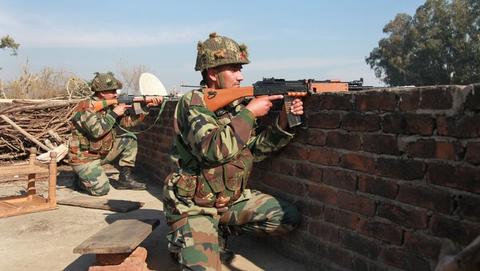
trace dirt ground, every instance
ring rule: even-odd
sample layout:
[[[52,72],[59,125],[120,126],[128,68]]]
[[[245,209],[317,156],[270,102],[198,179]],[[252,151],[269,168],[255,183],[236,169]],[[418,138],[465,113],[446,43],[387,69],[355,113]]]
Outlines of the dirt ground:
[[[144,206],[140,209],[125,213],[117,213],[109,211],[61,205],[55,210],[22,215],[0,219],[0,270],[16,271],[27,270],[67,270],[71,271],[82,270],[87,270],[90,265],[94,263],[95,258],[92,254],[82,255],[73,253],[73,249],[86,239],[111,223],[119,219],[136,218],[155,218],[160,219],[161,223],[141,245],[147,248],[148,252],[147,264],[151,270],[179,270],[178,266],[171,260],[167,250],[167,243],[165,237],[168,231],[163,214],[163,206],[160,200],[161,188],[158,184],[147,182],[149,186],[147,191],[116,190],[112,188],[109,194],[102,198],[128,200],[145,202]],[[223,265],[223,270],[286,270],[299,271],[306,270],[306,267],[274,252],[263,239],[242,236],[229,239],[229,246],[236,254],[233,260],[228,266]],[[70,189],[73,178],[72,173],[67,167],[62,169],[59,175],[57,189],[58,200],[80,194]],[[0,196],[8,196],[24,192],[25,182],[0,183]],[[118,176],[114,168],[106,168],[110,178],[114,179]],[[41,182],[37,187],[40,193],[47,187]]]

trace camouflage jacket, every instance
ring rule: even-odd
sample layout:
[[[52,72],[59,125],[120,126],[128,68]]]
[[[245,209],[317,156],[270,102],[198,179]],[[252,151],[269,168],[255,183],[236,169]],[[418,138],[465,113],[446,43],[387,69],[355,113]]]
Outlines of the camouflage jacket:
[[[79,103],[75,109],[75,113],[71,119],[71,136],[69,139],[69,163],[73,165],[82,164],[98,159],[104,158],[112,148],[115,137],[122,136],[130,136],[135,137],[134,134],[122,129],[122,127],[127,128],[135,126],[144,119],[144,115],[132,116],[124,116],[120,117],[112,110],[114,106],[110,106],[98,112],[94,111],[93,103],[100,100],[94,96]]]
[[[195,90],[182,96],[176,107],[174,125],[176,135],[171,157],[178,165],[177,171],[168,176],[165,183],[164,194],[167,200],[167,208],[171,208],[171,214],[181,215],[203,213],[216,213],[218,208],[222,208],[248,197],[250,191],[246,188],[249,175],[252,169],[253,162],[262,160],[270,153],[279,149],[287,144],[294,135],[282,130],[278,124],[266,127],[258,127],[255,118],[245,105],[237,101],[233,103],[220,112],[213,113],[205,107],[202,90]]]

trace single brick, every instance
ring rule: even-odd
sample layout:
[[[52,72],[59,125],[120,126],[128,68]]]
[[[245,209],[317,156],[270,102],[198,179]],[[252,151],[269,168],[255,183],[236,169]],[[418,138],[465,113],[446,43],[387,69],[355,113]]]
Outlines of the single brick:
[[[327,204],[331,205],[335,205],[337,201],[337,192],[333,189],[329,187],[324,185],[309,184],[307,185],[308,193],[308,197],[313,200],[321,202]]]
[[[428,158],[440,159],[447,160],[458,160],[458,153],[461,152],[461,147],[458,142],[437,141],[433,139],[420,139],[415,142],[411,142],[406,146],[406,151],[409,157]]]
[[[468,94],[466,99],[465,102],[465,109],[468,111],[479,111],[480,109],[480,85],[478,84],[477,84],[469,88],[470,93]]]
[[[340,170],[329,168],[325,168],[323,171],[324,175],[323,176],[323,182],[326,184],[339,188],[347,190],[354,191],[356,188],[356,175],[350,172],[346,171],[340,169]]]
[[[446,136],[464,138],[476,138],[480,136],[480,125],[478,125],[480,122],[480,113],[477,113],[473,115],[464,115],[460,117],[454,117],[438,116],[436,119],[437,130],[439,135]]]
[[[474,193],[480,193],[480,167],[454,166],[448,164],[440,163],[432,163],[428,165],[427,176],[427,180],[431,183],[437,185],[459,189],[467,191]]]
[[[321,93],[323,94],[313,95],[304,101],[307,103],[306,108],[318,111],[323,110],[343,110],[348,111],[353,109],[352,96],[348,94],[344,95],[337,93]]]
[[[382,131],[386,133],[403,134],[405,133],[406,125],[406,120],[403,113],[392,113],[391,114],[387,114],[383,116],[381,124],[382,128]]]
[[[476,194],[472,195],[463,195],[459,196],[458,201],[458,206],[460,213],[461,211],[462,216],[472,221],[480,222],[480,195]]]
[[[470,163],[475,165],[479,165],[480,163],[480,142],[468,142],[466,148],[465,160]]]
[[[339,113],[332,113],[318,112],[320,113],[315,113],[307,115],[308,121],[308,127],[311,128],[334,129],[340,127],[340,122],[341,118]]]
[[[405,133],[408,134],[417,134],[421,135],[426,136],[432,135],[435,125],[434,119],[429,115],[423,114],[406,114],[405,117],[406,126],[405,127]]]
[[[364,155],[353,153],[347,153],[342,156],[341,161],[340,163],[342,167],[354,170],[356,170],[368,173],[373,173],[375,170],[375,160],[372,158]]]
[[[362,143],[362,150],[369,152],[380,154],[386,154],[397,155],[400,153],[398,147],[397,141],[395,136],[390,135],[378,134],[367,134],[365,133],[361,135]]]
[[[387,177],[391,177],[406,180],[421,179],[424,175],[425,167],[423,163],[419,161],[408,159],[386,158],[378,158],[376,168],[377,166],[376,173],[379,175]]]
[[[360,175],[358,179],[359,187],[359,191],[366,193],[382,196],[383,197],[392,199],[395,198],[398,192],[398,184],[394,181],[385,179],[377,178],[365,175]]]
[[[365,196],[358,195],[347,192],[342,191],[338,191],[337,196],[337,206],[343,209],[355,212],[362,214],[366,216],[373,216],[375,213],[375,201],[372,199]]]
[[[418,109],[420,100],[420,91],[418,90],[411,90],[407,91],[404,91],[399,94],[399,107],[400,111],[414,111]]]
[[[322,182],[322,175],[323,169],[313,164],[305,162],[298,162],[296,166],[295,176],[301,178],[310,180],[312,182],[318,183]]]
[[[342,123],[341,127],[348,131],[356,131],[369,132],[378,131],[380,127],[380,119],[378,115],[372,114],[367,114],[355,112],[350,112],[344,115],[342,119]]]
[[[436,88],[434,89],[425,89],[421,90],[421,97],[419,107],[420,109],[443,110],[450,109],[453,104],[452,89],[442,89]]]
[[[427,211],[422,209],[416,209],[408,207],[403,207],[386,202],[383,202],[377,207],[378,211],[378,216],[388,219],[393,222],[399,225],[409,228],[419,229],[423,229],[427,227]]]
[[[308,160],[314,163],[320,164],[323,165],[338,165],[340,158],[339,154],[335,151],[327,148],[311,148],[310,150],[310,154],[308,158]]]
[[[397,199],[402,202],[410,204],[415,206],[422,207],[447,214],[449,213],[453,207],[453,202],[451,197],[449,193],[435,188],[431,186],[423,186],[413,183],[404,183],[399,185],[400,187],[399,193]]]
[[[396,104],[397,99],[395,93],[386,91],[371,91],[356,96],[356,107],[358,111],[391,111],[395,110]]]
[[[361,143],[360,136],[355,134],[339,132],[337,131],[331,131],[327,133],[326,141],[325,145],[328,147],[343,149],[351,150],[353,151],[360,150]]]
[[[301,182],[294,178],[283,175],[274,174],[267,172],[261,175],[262,179],[257,181],[261,181],[265,185],[279,191],[283,191],[287,192],[292,195],[296,195],[302,197],[305,195],[306,191],[305,185]]]
[[[307,131],[308,136],[308,140],[305,144],[318,146],[322,146],[325,145],[326,141],[326,134],[324,131],[316,129],[310,128]]]
[[[329,222],[336,225],[353,230],[356,230],[360,221],[363,220],[357,214],[328,207],[326,207],[325,210],[324,217],[325,221]]]
[[[283,155],[288,157],[288,159],[297,160],[306,160],[308,159],[309,151],[310,151],[308,147],[303,145],[294,143],[295,144],[289,144],[283,149],[282,154]]]

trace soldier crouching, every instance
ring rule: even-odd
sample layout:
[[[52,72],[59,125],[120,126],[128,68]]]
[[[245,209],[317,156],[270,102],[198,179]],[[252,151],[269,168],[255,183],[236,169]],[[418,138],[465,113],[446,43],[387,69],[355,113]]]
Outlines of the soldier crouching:
[[[134,134],[125,129],[136,125],[144,119],[145,114],[133,115],[124,115],[129,105],[107,102],[117,99],[117,89],[122,89],[122,83],[114,77],[113,73],[97,73],[91,83],[91,88],[94,93],[90,98],[79,103],[76,108],[76,112],[71,119],[72,127],[71,136],[69,140],[69,162],[76,174],[74,189],[84,191],[91,195],[96,196],[106,195],[110,189],[110,184],[102,166],[117,159],[120,169],[119,179],[115,182],[114,187],[118,189],[126,189],[141,190],[146,189],[146,185],[138,181],[133,177],[132,173],[137,153],[137,138]],[[146,106],[155,106],[162,102],[160,96]]]
[[[241,70],[243,65],[249,63],[246,47],[238,44],[232,39],[212,33],[206,41],[198,45],[197,63],[195,69],[202,72],[202,89],[194,90],[182,96],[176,107],[174,118],[175,137],[172,157],[179,167],[166,178],[164,188],[164,208],[167,220],[172,230],[167,236],[170,251],[182,266],[183,270],[221,270],[221,262],[220,255],[223,248],[223,236],[232,233],[251,233],[263,235],[278,235],[290,232],[299,223],[300,215],[294,206],[280,199],[258,191],[253,191],[247,188],[248,179],[254,162],[262,160],[269,154],[287,145],[294,135],[288,130],[286,112],[282,111],[274,124],[267,127],[257,127],[256,119],[267,114],[272,106],[272,100],[282,99],[282,95],[276,95],[254,98],[248,102],[237,100],[218,111],[212,112],[208,110],[204,101],[204,92],[206,88],[222,89],[239,87],[243,77]],[[290,110],[295,115],[303,115],[303,104],[300,99],[295,99]]]

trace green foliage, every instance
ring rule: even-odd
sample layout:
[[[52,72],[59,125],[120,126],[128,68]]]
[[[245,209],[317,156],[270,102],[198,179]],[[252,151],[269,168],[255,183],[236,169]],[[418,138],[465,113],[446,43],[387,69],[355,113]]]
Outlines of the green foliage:
[[[427,0],[424,5],[420,6],[413,17],[406,14],[399,14],[383,28],[383,32],[389,36],[381,39],[378,46],[372,50],[366,61],[375,72],[376,76],[381,79],[387,84],[395,86],[402,85],[466,84],[480,82],[480,0]]]
[[[19,48],[20,44],[16,43],[14,39],[8,35],[4,36],[0,39],[0,49],[10,48],[12,50],[11,55],[17,55],[17,49]]]

